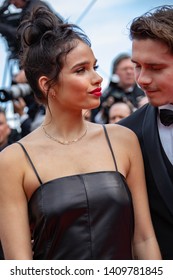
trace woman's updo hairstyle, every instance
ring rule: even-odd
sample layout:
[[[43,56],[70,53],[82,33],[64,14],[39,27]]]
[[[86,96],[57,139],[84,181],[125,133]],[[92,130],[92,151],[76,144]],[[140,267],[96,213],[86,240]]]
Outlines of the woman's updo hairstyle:
[[[47,95],[48,95],[50,86],[55,84],[58,81],[59,75],[63,67],[64,59],[67,54],[76,46],[78,40],[82,41],[88,45],[91,46],[90,42],[88,38],[79,27],[73,24],[66,22],[60,17],[56,15],[46,8],[44,7],[40,7],[33,10],[31,14],[26,16],[24,20],[21,23],[18,29],[18,34],[21,41],[20,60],[21,67],[24,69],[27,79],[34,93],[36,98],[39,103],[47,104],[48,101],[43,94],[39,87],[38,82],[40,76],[44,75],[49,78]]]

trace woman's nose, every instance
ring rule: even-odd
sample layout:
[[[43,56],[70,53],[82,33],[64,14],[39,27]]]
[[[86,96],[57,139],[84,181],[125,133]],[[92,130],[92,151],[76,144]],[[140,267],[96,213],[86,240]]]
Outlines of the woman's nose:
[[[101,84],[103,80],[103,79],[96,71],[95,74],[94,83],[99,84]]]

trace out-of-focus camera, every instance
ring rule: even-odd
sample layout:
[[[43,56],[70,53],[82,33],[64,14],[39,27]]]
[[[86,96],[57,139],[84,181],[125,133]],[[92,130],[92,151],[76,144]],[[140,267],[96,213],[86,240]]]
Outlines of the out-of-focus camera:
[[[19,83],[11,86],[10,89],[0,89],[0,102],[6,102],[11,100],[15,100],[19,98],[19,97],[23,97],[24,98],[32,93],[31,87],[26,83]]]
[[[0,8],[0,22],[5,23],[6,23],[12,26],[16,26],[16,27],[18,26],[20,22],[21,14],[20,12],[12,13],[10,12],[8,8],[10,5],[11,4],[10,1],[7,0],[5,1],[4,2]]]
[[[10,11],[10,9],[8,8],[11,4],[10,1],[6,1],[5,0],[0,8],[0,34],[4,37],[7,42],[9,49],[9,50],[11,53],[11,58],[17,58],[18,56],[19,46],[19,42],[15,39],[14,38],[15,31],[13,32],[9,31],[11,27],[16,29],[16,31],[18,26],[19,26],[21,18],[21,12],[17,12],[15,13]]]

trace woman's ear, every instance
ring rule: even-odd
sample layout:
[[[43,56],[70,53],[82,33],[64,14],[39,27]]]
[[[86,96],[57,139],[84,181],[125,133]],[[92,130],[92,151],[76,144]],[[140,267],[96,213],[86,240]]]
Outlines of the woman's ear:
[[[47,80],[48,82],[48,78],[45,76],[41,76],[39,79],[38,84],[45,97],[47,96],[48,87]]]
[[[38,84],[39,82],[39,86],[43,93],[46,98],[48,94],[49,93],[49,97],[54,98],[55,98],[56,94],[54,89],[53,87],[49,88],[49,92],[48,91],[48,83],[47,85],[48,78],[45,76],[41,76],[39,79]]]

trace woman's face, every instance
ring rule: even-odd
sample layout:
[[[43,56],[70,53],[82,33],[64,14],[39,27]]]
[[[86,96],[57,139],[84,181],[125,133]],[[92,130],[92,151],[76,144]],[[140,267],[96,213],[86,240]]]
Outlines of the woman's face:
[[[65,108],[78,109],[89,109],[96,108],[100,103],[101,89],[102,77],[99,76],[97,72],[97,62],[95,57],[90,47],[81,41],[78,41],[78,43],[74,49],[68,53],[64,61],[64,65],[61,71],[58,82],[54,89],[56,93],[56,98],[59,104]]]

